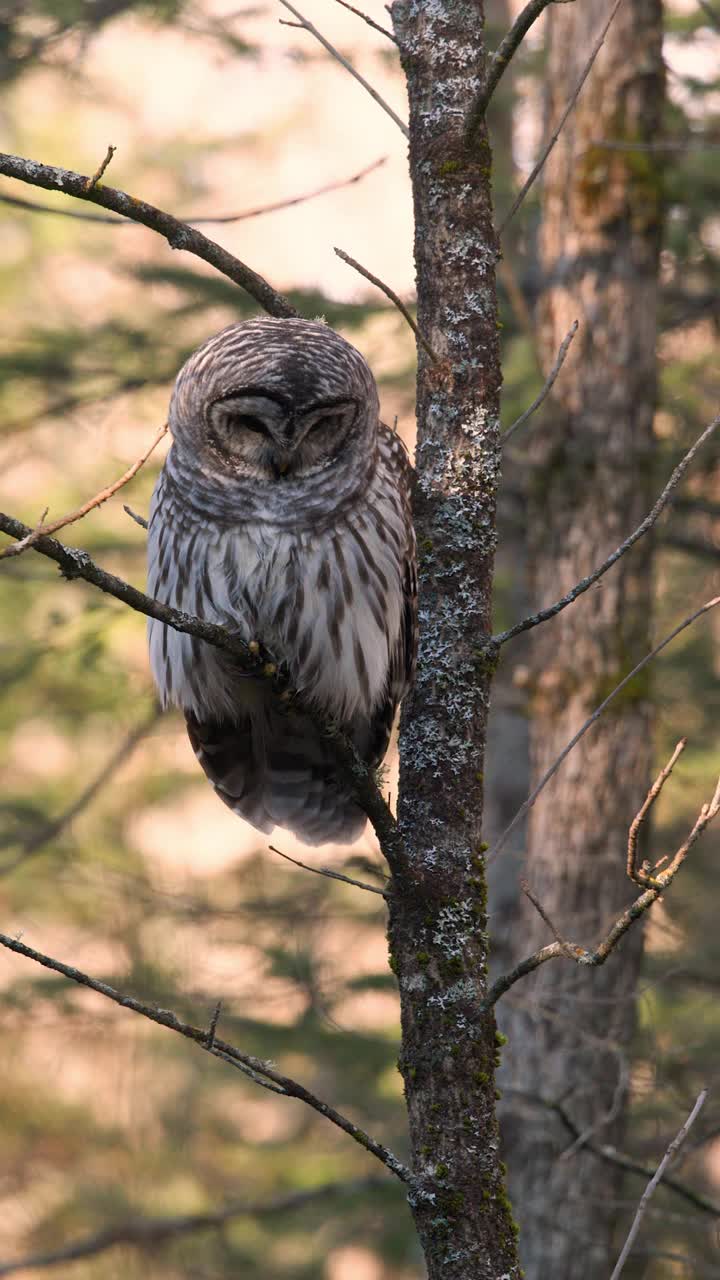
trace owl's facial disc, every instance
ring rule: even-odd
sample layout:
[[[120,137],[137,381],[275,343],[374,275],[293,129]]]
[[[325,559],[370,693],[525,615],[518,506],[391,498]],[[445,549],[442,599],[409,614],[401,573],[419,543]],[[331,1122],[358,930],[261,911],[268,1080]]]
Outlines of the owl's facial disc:
[[[263,388],[247,388],[229,393],[210,404],[207,413],[208,438],[211,446],[233,469],[275,480],[285,477],[292,479],[308,475],[330,464],[342,450],[358,412],[357,400],[337,399],[313,403],[297,408],[289,398]]]

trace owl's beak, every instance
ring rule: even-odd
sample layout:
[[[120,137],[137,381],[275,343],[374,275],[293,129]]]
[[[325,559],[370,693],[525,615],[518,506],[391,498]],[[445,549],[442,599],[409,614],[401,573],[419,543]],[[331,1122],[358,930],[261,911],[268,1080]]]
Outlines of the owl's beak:
[[[289,469],[290,465],[290,458],[289,453],[284,450],[273,450],[273,462],[272,460],[273,469],[277,478],[285,475]]]

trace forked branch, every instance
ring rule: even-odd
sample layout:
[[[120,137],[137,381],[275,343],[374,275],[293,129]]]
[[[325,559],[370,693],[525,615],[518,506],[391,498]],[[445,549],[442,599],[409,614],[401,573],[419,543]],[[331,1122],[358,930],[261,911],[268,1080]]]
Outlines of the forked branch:
[[[489,1009],[517,982],[551,959],[563,957],[583,966],[596,967],[603,965],[620,940],[637,919],[641,918],[672,883],[690,850],[708,826],[720,814],[720,778],[710,802],[703,805],[687,838],[680,846],[664,870],[659,869],[668,859],[662,858],[652,870],[644,866],[639,869],[634,864],[638,833],[654,802],[671,773],[685,745],[684,739],[676,747],[668,763],[660,772],[629,829],[627,871],[634,883],[646,886],[644,890],[616,920],[606,935],[592,950],[563,938],[549,919],[541,904],[526,884],[522,886],[527,896],[555,936],[554,942],[538,950],[492,984],[483,1007]]]

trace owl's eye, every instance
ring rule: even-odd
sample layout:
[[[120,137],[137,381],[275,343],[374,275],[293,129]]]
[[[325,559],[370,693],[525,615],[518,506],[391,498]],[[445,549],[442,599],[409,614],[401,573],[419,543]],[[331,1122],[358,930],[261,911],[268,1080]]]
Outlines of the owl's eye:
[[[259,418],[253,415],[245,414],[231,415],[229,420],[232,427],[248,430],[264,436],[269,436],[269,432],[264,422]]]

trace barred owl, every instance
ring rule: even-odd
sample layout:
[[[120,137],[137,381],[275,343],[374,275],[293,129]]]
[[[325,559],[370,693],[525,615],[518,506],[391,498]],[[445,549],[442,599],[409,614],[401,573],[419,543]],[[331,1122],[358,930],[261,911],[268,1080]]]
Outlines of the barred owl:
[[[415,546],[409,506],[409,462],[399,438],[380,422],[376,383],[362,355],[324,324],[295,319],[257,319],[230,326],[201,346],[180,369],[168,414],[173,443],[153,494],[149,527],[149,591],[174,607],[231,628],[249,642],[258,639],[287,667],[291,686],[302,698],[284,709],[270,689],[237,669],[231,655],[151,619],[149,626],[150,664],[163,701],[182,708],[195,755],[222,800],[261,832],[282,825],[310,844],[353,841],[366,819],[335,771],[332,748],[301,708],[303,702],[340,724],[366,762],[376,765],[386,752],[394,713],[412,678],[416,648]]]

